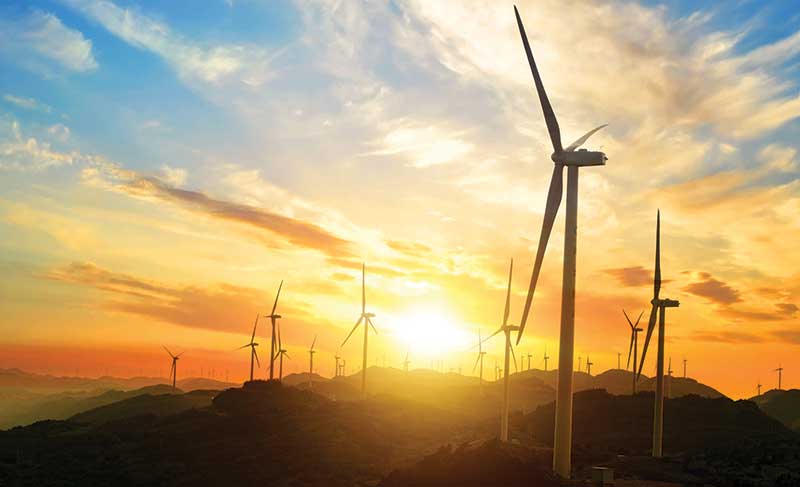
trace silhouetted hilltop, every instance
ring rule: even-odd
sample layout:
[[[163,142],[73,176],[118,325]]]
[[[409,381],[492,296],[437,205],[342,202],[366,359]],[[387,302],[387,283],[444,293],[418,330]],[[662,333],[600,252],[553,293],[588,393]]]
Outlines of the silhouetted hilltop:
[[[543,487],[564,485],[553,474],[550,467],[551,459],[551,451],[533,450],[518,445],[504,444],[496,440],[485,442],[476,442],[472,444],[463,444],[457,448],[447,445],[412,466],[396,470],[389,475],[380,483],[380,487],[444,487],[448,486],[469,487],[501,486],[508,487],[528,487],[532,485]]]
[[[46,421],[0,433],[0,485],[220,485],[294,485],[345,486],[374,484],[395,467],[417,459],[451,441],[471,441],[472,429],[463,417],[411,402],[381,396],[358,402],[335,402],[311,392],[283,386],[276,382],[247,382],[243,388],[229,389],[218,394],[209,406],[160,417],[153,414],[137,415],[100,423],[69,421]]]
[[[773,389],[761,395],[750,399],[762,410],[769,415],[778,420],[788,427],[796,431],[800,431],[800,390],[796,389],[786,390]]]

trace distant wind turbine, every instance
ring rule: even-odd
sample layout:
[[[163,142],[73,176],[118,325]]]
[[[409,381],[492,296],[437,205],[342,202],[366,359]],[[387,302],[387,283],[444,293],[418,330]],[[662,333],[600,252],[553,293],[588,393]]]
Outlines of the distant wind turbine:
[[[501,418],[501,427],[500,440],[504,442],[508,441],[509,396],[510,368],[510,360],[512,355],[515,369],[517,371],[517,364],[511,340],[511,332],[520,330],[518,326],[508,325],[508,320],[510,312],[510,294],[512,281],[513,265],[513,259],[511,259],[509,271],[508,285],[502,324],[497,331],[488,337],[487,340],[501,333],[505,334],[504,367],[504,391]]]
[[[530,370],[531,368],[531,360],[533,356],[533,354],[529,353],[527,355],[527,370]]]
[[[571,470],[573,373],[573,360],[577,232],[578,184],[579,168],[583,166],[604,166],[607,159],[604,153],[584,150],[575,151],[594,133],[606,125],[600,126],[588,132],[568,147],[563,148],[558,122],[543,85],[518,11],[515,6],[515,15],[554,151],[551,157],[555,165],[548,193],[540,238],[528,293],[521,319],[517,342],[521,339],[528,317],[547,245],[562,197],[563,185],[563,168],[567,165],[567,198],[563,272],[559,359],[554,441],[553,470],[563,478],[569,478]]]
[[[653,442],[652,453],[654,457],[661,457],[663,444],[663,414],[664,392],[664,355],[665,333],[665,320],[666,308],[675,308],[680,306],[679,301],[659,297],[661,282],[660,251],[660,210],[657,215],[654,286],[651,312],[639,367],[638,376],[641,374],[650,340],[656,325],[656,320],[658,316],[658,338],[656,384],[654,412]]]
[[[757,385],[757,395],[759,396],[761,395],[761,391],[762,385],[760,382],[760,380],[759,378]]]
[[[352,329],[341,345],[344,346],[355,331],[362,322],[364,323],[364,333],[362,371],[362,385],[361,389],[362,395],[366,395],[366,380],[368,353],[368,343],[369,329],[372,328],[377,335],[377,331],[372,322],[371,318],[375,317],[375,314],[366,312],[365,283],[365,264],[362,264],[362,313]]]
[[[254,341],[259,316],[257,315],[254,326],[253,331],[250,342],[238,348],[242,349],[250,347],[251,348],[250,367],[250,381],[253,381],[254,373],[254,359],[260,368],[260,363],[257,355],[256,348],[259,344]]]
[[[172,359],[172,363],[170,371],[170,375],[172,379],[172,386],[174,390],[176,387],[177,363],[180,357],[184,352],[179,353],[178,355],[173,355],[164,345],[163,347]]]
[[[550,357],[547,354],[547,349],[545,345],[545,350],[543,359],[544,365],[544,371],[546,372],[548,369],[548,361]]]
[[[277,329],[277,340],[278,342],[277,347],[277,351],[273,360],[279,360],[279,381],[282,381],[283,361],[284,355],[287,359],[291,359],[288,355],[287,350],[282,347],[281,335],[280,326]]]
[[[672,379],[673,377],[673,371],[671,367],[671,357],[669,357],[668,362],[667,372],[668,378],[666,397],[669,398],[671,397],[671,389],[673,381]]]
[[[402,364],[404,369],[405,373],[408,373],[410,361],[409,358],[409,352],[407,349],[407,353],[404,360]]]
[[[590,377],[591,375],[591,368],[594,363],[592,363],[589,356],[587,355],[587,373]]]
[[[309,354],[309,381],[308,385],[309,389],[312,388],[313,364],[313,357],[316,352],[314,349],[315,343],[316,343],[317,335],[315,335],[310,348],[308,352]]]
[[[341,357],[337,353],[334,358],[335,358],[335,370],[334,377],[338,377],[340,374],[340,361]]]
[[[578,370],[579,372],[582,371],[582,356],[579,356],[578,359]]]
[[[782,384],[781,386],[782,376],[782,371],[784,370],[782,366],[782,365],[779,364],[779,368],[776,368],[775,371],[778,372],[778,390],[781,390]]]
[[[632,323],[625,310],[623,308],[623,313],[629,325],[631,332],[628,357],[626,367],[626,371],[631,363],[631,358],[633,358],[632,390],[632,394],[636,395],[637,377],[636,371],[638,350],[638,334],[643,330],[638,325],[643,314],[643,310],[640,314],[635,323]],[[633,355],[631,357],[631,351],[633,351]]]
[[[283,280],[281,280],[271,312],[267,317],[271,319],[271,345],[270,354],[269,375],[269,379],[273,381],[274,375],[274,362],[278,350],[277,349],[276,336],[277,320],[281,318],[282,315],[276,314],[276,310],[280,293],[282,288]]]
[[[683,378],[686,378],[687,376],[687,360],[684,356],[683,361]]]
[[[478,366],[479,368],[479,384],[482,392],[483,384],[483,365],[484,357],[486,353],[482,348],[482,342],[480,329],[479,328],[478,351],[475,364],[473,368],[473,374]]]

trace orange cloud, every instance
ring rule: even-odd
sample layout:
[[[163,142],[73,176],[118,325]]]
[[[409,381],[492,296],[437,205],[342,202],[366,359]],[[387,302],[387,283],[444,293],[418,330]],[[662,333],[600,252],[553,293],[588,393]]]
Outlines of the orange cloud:
[[[690,283],[683,288],[684,291],[707,299],[713,303],[726,305],[741,302],[740,292],[727,284],[712,277],[709,273],[702,272],[698,274],[699,281]]]

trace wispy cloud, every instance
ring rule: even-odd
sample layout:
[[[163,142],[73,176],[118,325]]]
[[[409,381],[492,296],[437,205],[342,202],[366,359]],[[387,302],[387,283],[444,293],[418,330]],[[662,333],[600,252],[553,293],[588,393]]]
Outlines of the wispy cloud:
[[[717,304],[727,305],[739,302],[741,302],[740,292],[726,283],[716,279],[706,272],[700,272],[692,275],[692,281],[683,288],[685,292],[705,298],[711,302]]]
[[[104,0],[62,0],[67,4],[98,23],[110,32],[132,46],[152,52],[165,60],[185,81],[199,81],[209,83],[217,83],[233,78],[246,84],[256,86],[265,82],[270,77],[269,62],[269,55],[264,49],[248,45],[210,45],[192,41],[173,31],[166,23],[158,21],[134,9],[121,7],[110,1]]]
[[[402,126],[392,130],[385,135],[380,143],[382,148],[369,155],[401,155],[408,159],[409,166],[421,168],[456,162],[474,150],[473,144],[463,139],[463,135],[456,133],[448,133],[439,128],[432,126]]]
[[[85,38],[81,32],[68,27],[55,15],[39,10],[34,10],[22,18],[0,20],[0,55],[4,55],[26,67],[47,75],[54,75],[60,70],[75,72],[87,72],[97,68],[98,64],[93,54],[91,41]]]
[[[24,171],[41,171],[56,166],[70,165],[82,157],[77,152],[67,153],[53,150],[48,142],[39,140],[33,137],[24,137],[19,124],[16,120],[7,121],[3,119],[0,123],[0,169]],[[57,131],[57,135],[63,135],[63,131]]]
[[[6,94],[2,97],[6,102],[10,103],[18,107],[34,111],[39,111],[47,113],[51,113],[51,108],[50,106],[39,101],[34,98],[30,98],[12,95],[13,94]]]

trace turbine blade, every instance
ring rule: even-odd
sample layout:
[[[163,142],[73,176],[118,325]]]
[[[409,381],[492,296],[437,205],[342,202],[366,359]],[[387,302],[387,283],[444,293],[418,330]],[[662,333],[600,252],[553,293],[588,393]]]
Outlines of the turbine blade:
[[[480,352],[477,356],[476,361],[472,370],[473,374],[477,368],[478,365],[480,360],[481,355]]]
[[[548,98],[538,71],[521,18],[515,5],[514,9],[520,33],[530,67],[535,83],[547,127],[554,150],[554,152],[559,153],[563,151],[559,126],[551,105]]]
[[[167,347],[162,345],[162,346],[169,355],[174,358],[174,356],[167,348]]]
[[[633,345],[635,339],[635,335],[636,331],[632,330],[631,335],[629,347],[628,358],[627,357],[626,370],[630,366],[630,362],[632,353]],[[634,368],[635,366],[637,364],[634,364]]]
[[[509,347],[513,360],[514,364],[515,372],[518,371],[517,367],[517,363],[514,350],[514,348],[509,342]]]
[[[357,328],[363,320],[363,316],[358,319],[358,320],[354,326],[351,331],[343,342],[341,346],[344,346]]]
[[[362,262],[362,313],[366,312],[365,311],[365,263]]]
[[[367,318],[367,322],[369,325],[373,330],[376,335],[378,334],[377,330],[374,325],[371,321],[371,319]]]
[[[567,153],[573,151],[578,148],[582,145],[595,133],[601,129],[607,126],[609,124],[603,124],[593,129],[588,132],[564,149]]]
[[[542,228],[538,246],[536,258],[522,317],[516,343],[519,344],[526,325],[535,290],[549,238],[558,210],[562,198],[563,184],[563,166],[555,165],[548,194]]]
[[[249,347],[251,347],[252,343],[249,343],[235,349],[233,350],[238,350],[243,349]]]
[[[281,290],[283,282],[283,279],[280,283],[279,288],[277,292],[274,304],[272,310],[271,315],[274,315],[277,307],[278,300]]]
[[[260,363],[259,361],[257,352],[255,347],[253,347],[253,355],[255,358],[257,364],[260,369]]]
[[[253,332],[251,338],[251,342],[253,342],[255,337],[256,329],[259,317],[258,313],[254,324]]]
[[[625,310],[623,308],[623,312],[628,323],[632,330],[635,327],[629,318]]]
[[[284,352],[284,356],[288,359],[292,359],[291,358],[288,354],[289,353]]]
[[[647,332],[644,344],[642,349],[641,358],[639,369],[637,375],[640,376],[642,371],[649,343],[655,327],[658,310],[658,306],[654,303],[652,306],[651,312],[649,320]]]
[[[643,310],[642,310],[639,315],[634,326],[634,327],[638,326],[638,325],[643,314]]]
[[[510,312],[510,294],[512,281],[513,265],[513,259],[512,257],[510,264],[508,284],[504,312],[503,323],[504,328],[506,326]]]
[[[661,284],[660,252],[660,209],[657,214],[657,222],[656,243],[655,262],[654,285],[654,300],[658,300]]]
[[[313,340],[310,349],[312,352],[314,349],[315,344],[317,337],[317,335],[316,334]]]

